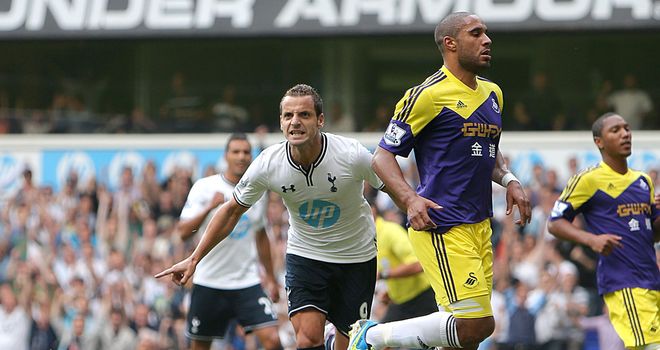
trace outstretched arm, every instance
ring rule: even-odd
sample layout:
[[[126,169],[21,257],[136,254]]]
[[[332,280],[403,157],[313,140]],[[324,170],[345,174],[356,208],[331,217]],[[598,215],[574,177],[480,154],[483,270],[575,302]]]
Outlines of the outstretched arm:
[[[620,236],[611,234],[601,234],[597,235],[587,231],[578,228],[567,220],[562,218],[555,220],[548,220],[547,227],[549,232],[559,238],[575,242],[589,247],[594,251],[603,255],[608,255],[616,248],[622,247],[621,238]]]
[[[222,193],[216,192],[213,198],[207,207],[196,215],[188,219],[180,220],[177,225],[177,230],[179,233],[182,240],[186,240],[193,236],[197,231],[211,211],[217,207],[224,202],[224,197]]]
[[[411,226],[414,230],[428,230],[437,226],[430,218],[428,214],[428,208],[441,209],[442,207],[430,200],[420,196],[414,191],[406,181],[394,154],[378,146],[372,159],[372,168],[385,185],[385,192],[389,194],[402,211],[406,212]]]
[[[518,208],[520,217],[515,223],[523,226],[531,221],[531,212],[532,214],[531,204],[520,182],[509,170],[499,149],[496,156],[496,163],[492,173],[491,180],[501,185],[507,189],[506,196],[506,203],[507,205],[506,214],[510,215],[515,204]]]
[[[199,243],[191,255],[187,258],[167,269],[155,275],[156,279],[171,274],[173,282],[179,285],[184,285],[192,276],[199,261],[210,252],[212,248],[226,238],[233,229],[242,215],[248,208],[239,205],[233,197],[230,200],[220,207],[218,211],[214,214]]]
[[[270,240],[264,227],[256,232],[256,236],[255,237],[257,250],[260,262],[264,269],[265,277],[265,287],[268,292],[271,299],[275,302],[279,302],[279,285],[275,277],[272,260]]]

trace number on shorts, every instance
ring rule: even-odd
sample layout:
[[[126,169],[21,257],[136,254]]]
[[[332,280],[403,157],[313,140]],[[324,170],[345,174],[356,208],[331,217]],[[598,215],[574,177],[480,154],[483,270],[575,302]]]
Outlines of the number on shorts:
[[[261,297],[258,299],[258,303],[264,306],[264,313],[267,314],[272,315],[273,317],[277,317],[276,316],[272,307],[272,303],[271,300],[265,297]]]
[[[367,302],[363,302],[360,306],[359,311],[361,320],[362,319],[367,319],[369,315],[368,314],[368,306]]]

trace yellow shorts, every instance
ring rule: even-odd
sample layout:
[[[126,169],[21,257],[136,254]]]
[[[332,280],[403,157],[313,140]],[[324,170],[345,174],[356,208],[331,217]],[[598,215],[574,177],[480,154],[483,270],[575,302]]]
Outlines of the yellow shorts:
[[[609,310],[609,317],[617,333],[621,338],[627,348],[633,348],[655,343],[660,343],[660,291],[637,288],[624,288],[624,289],[609,293],[604,295],[604,300]]]
[[[476,318],[492,316],[490,298],[492,293],[493,263],[493,254],[491,240],[492,232],[489,219],[475,224],[463,224],[452,228],[444,234],[440,234],[423,231],[416,231],[409,227],[409,237],[414,250],[434,290],[438,304],[447,310],[453,313],[455,318]]]

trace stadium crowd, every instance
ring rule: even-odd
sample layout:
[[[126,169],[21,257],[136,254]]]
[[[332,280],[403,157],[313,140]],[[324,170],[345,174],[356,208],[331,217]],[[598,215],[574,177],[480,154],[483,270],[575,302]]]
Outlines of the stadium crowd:
[[[92,93],[99,88],[82,81],[67,78],[56,84],[55,92],[43,102],[31,105],[25,97],[0,87],[0,134],[11,133],[50,134],[99,132],[106,133],[182,133],[252,131],[261,126],[271,130],[277,130],[278,126],[275,119],[264,117],[264,108],[257,103],[248,108],[240,101],[246,92],[231,84],[222,87],[220,97],[210,98],[204,88],[192,87],[184,72],[177,71],[171,75],[167,94],[154,110],[148,111],[138,104],[129,110],[104,111],[98,108],[98,98]],[[538,71],[532,74],[528,88],[516,93],[507,118],[503,119],[504,129],[509,131],[572,130],[588,130],[596,117],[607,111],[613,111],[627,116],[633,129],[660,129],[660,120],[656,107],[658,99],[657,91],[640,83],[638,77],[630,72],[619,79],[604,78],[593,83],[594,89],[580,97],[580,101],[567,102],[560,90],[552,81],[548,72]],[[361,120],[349,114],[338,101],[332,102],[332,107],[327,113],[332,132],[381,131],[389,124],[392,102],[384,100],[374,106],[368,117]]]
[[[191,173],[185,169],[178,169],[162,184],[156,178],[156,165],[150,162],[141,174],[134,174],[130,167],[123,169],[119,189],[110,191],[94,179],[82,184],[72,172],[60,192],[33,182],[30,169],[23,171],[23,186],[0,206],[0,349],[184,349],[188,346],[183,330],[189,294],[187,289],[177,286],[167,279],[157,280],[153,275],[185,257],[197,241],[181,242],[176,224],[192,182]],[[595,288],[595,255],[590,249],[554,239],[546,230],[545,222],[566,179],[558,179],[555,169],[547,169],[539,164],[534,169],[533,179],[524,185],[533,203],[533,221],[522,229],[514,224],[514,218],[505,215],[504,189],[494,183],[493,241],[495,250],[493,307],[497,328],[482,349],[583,349],[589,329],[603,341],[599,349],[611,349],[618,344],[607,341],[614,331],[609,322],[603,322],[603,304]],[[273,194],[268,200],[267,231],[273,243],[275,268],[283,282],[284,254],[287,237],[288,215],[279,197]],[[253,337],[244,337],[239,327],[234,327],[224,342],[219,345],[225,349],[255,349],[260,346]],[[387,220],[403,224],[403,217],[385,194],[368,193]],[[295,348],[294,339],[286,314],[286,298],[282,297],[276,309],[280,317],[280,337],[285,348]],[[387,291],[380,280],[372,317],[377,320],[387,308]],[[413,185],[416,181],[414,165],[406,170],[407,178]],[[659,188],[658,168],[649,171]]]

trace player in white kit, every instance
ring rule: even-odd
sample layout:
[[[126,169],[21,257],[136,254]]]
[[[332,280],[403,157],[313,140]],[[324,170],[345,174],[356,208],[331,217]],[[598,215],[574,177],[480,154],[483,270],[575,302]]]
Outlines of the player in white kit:
[[[346,350],[349,332],[352,321],[369,317],[376,276],[375,226],[369,205],[363,196],[364,180],[376,188],[383,189],[383,184],[371,168],[371,154],[357,140],[320,132],[324,122],[321,97],[311,86],[300,84],[288,90],[280,102],[280,126],[287,141],[268,147],[258,156],[238,183],[231,199],[220,208],[211,221],[200,243],[190,257],[155,276],[160,277],[171,274],[174,283],[183,284],[192,276],[200,259],[229,234],[243,212],[255,204],[266,190],[280,193],[289,212],[290,225],[286,261],[286,285],[290,319],[295,330],[298,349],[324,350],[324,326],[327,319],[336,327],[335,350]]]
[[[266,350],[281,349],[277,328],[277,320],[272,311],[271,302],[262,289],[257,260],[257,254],[265,272],[265,283],[275,301],[279,298],[277,282],[274,277],[271,258],[269,239],[264,228],[266,203],[263,197],[243,214],[227,238],[214,247],[198,265],[193,280],[192,292],[186,327],[186,334],[192,341],[192,349],[209,349],[214,339],[223,338],[232,319],[236,319],[247,333],[254,332]],[[183,240],[190,238],[199,230],[203,231],[220,204],[231,197],[235,186],[250,164],[252,159],[250,143],[244,134],[231,134],[225,149],[225,159],[227,166],[224,172],[199,179],[193,184],[181,214],[178,228]]]

